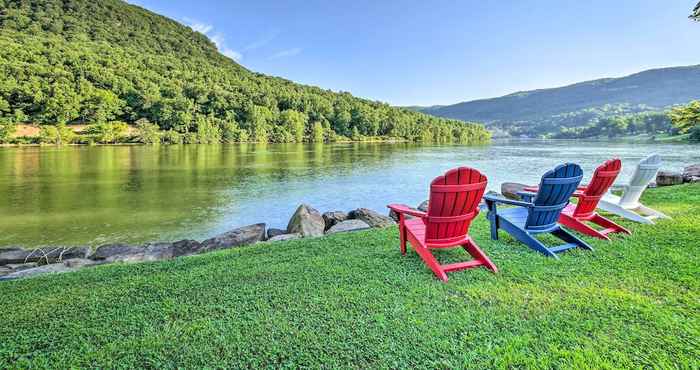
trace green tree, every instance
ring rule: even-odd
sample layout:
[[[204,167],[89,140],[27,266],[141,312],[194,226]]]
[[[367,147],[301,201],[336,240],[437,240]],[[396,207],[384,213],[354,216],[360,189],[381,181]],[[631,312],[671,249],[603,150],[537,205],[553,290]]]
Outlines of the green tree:
[[[673,108],[670,113],[671,123],[678,129],[680,133],[686,133],[700,124],[700,101],[691,101],[688,105],[680,107]]]
[[[197,129],[197,142],[203,144],[208,144],[217,143],[221,141],[221,130],[219,126],[219,122],[215,118],[211,117],[198,116],[196,121]]]
[[[146,144],[157,144],[161,142],[161,134],[157,125],[153,124],[146,118],[142,118],[136,121],[136,137],[138,142]]]
[[[124,102],[112,91],[101,89],[94,89],[86,100],[82,104],[83,108],[80,114],[84,122],[106,122],[115,119],[121,112]]]
[[[114,121],[112,122],[106,122],[91,124],[85,129],[85,133],[87,134],[98,143],[107,144],[111,144],[116,143],[122,140],[128,131],[128,126],[125,122]]]
[[[233,143],[239,141],[241,129],[239,127],[236,121],[232,119],[230,119],[222,123],[221,128],[221,133],[222,141],[226,143]]]
[[[9,141],[9,140],[16,130],[16,127],[14,123],[4,123],[0,122],[0,142],[5,142]]]
[[[40,130],[39,139],[42,143],[57,144],[57,145],[68,144],[75,142],[76,138],[75,132],[69,127],[64,124],[60,124],[55,126],[51,125],[46,125],[42,126]]]
[[[302,142],[304,138],[304,129],[307,122],[308,118],[306,114],[288,109],[280,113],[279,118],[279,124],[286,129],[286,130],[291,136],[289,141]]]
[[[313,124],[312,136],[312,141],[316,143],[320,143],[324,142],[324,137],[325,139],[323,124],[319,121],[315,121]]]

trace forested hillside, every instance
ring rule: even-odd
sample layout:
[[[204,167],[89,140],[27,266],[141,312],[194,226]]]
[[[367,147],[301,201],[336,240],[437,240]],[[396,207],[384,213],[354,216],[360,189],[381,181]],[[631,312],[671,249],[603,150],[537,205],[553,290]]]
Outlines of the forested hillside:
[[[520,92],[496,98],[471,101],[445,106],[423,108],[418,110],[429,114],[468,121],[474,120],[486,123],[488,127],[498,128],[513,134],[539,135],[558,132],[563,128],[581,127],[596,123],[600,119],[643,112],[651,112],[664,110],[675,104],[687,104],[690,100],[700,99],[700,65],[692,66],[656,69],[645,71],[621,78],[609,78],[583,82],[563,87]]]
[[[251,72],[218,52],[214,44],[205,36],[172,20],[118,0],[0,0],[0,140],[8,139],[17,123],[44,124],[43,135],[60,137],[55,141],[63,142],[75,140],[65,125],[81,123],[90,125],[85,132],[94,134],[98,141],[111,142],[129,124],[138,124],[140,141],[191,142],[245,141],[268,142],[331,141],[341,138],[391,137],[417,141],[464,142],[486,142],[491,135],[481,125],[434,117],[372,101],[356,98],[347,93],[337,93]]]

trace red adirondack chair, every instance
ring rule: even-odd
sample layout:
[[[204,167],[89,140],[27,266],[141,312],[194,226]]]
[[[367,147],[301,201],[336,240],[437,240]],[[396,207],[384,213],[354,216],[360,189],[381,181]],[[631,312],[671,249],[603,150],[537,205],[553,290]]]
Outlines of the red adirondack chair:
[[[613,184],[621,170],[622,165],[620,159],[610,159],[596,169],[589,184],[584,186],[579,187],[573,196],[578,198],[578,204],[569,204],[562,212],[559,219],[560,224],[590,236],[602,239],[609,240],[607,235],[611,233],[620,233],[632,234],[627,229],[600,215],[595,211],[601,198],[605,195],[608,190]],[[588,222],[595,224],[602,227],[604,229],[598,230],[586,224]],[[530,190],[533,188],[527,188],[524,190]]]
[[[446,273],[480,266],[484,266],[497,273],[497,268],[471,238],[468,234],[469,227],[472,221],[479,213],[478,206],[481,200],[487,184],[487,178],[478,171],[468,167],[460,167],[449,171],[443,176],[439,176],[431,182],[428,212],[422,212],[401,204],[392,204],[387,206],[399,215],[399,225],[401,254],[406,254],[406,241],[410,242],[417,253],[438,278],[446,282],[449,281]],[[435,249],[448,248],[462,246],[475,259],[471,261],[444,265],[440,265],[430,250]],[[413,219],[406,219],[406,215],[418,217]]]

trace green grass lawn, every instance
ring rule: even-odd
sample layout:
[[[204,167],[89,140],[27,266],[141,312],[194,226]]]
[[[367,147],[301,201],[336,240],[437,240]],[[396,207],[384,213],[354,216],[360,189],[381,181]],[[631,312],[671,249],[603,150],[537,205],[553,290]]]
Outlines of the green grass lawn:
[[[562,254],[560,260],[549,259],[525,247],[502,233],[500,242],[490,242],[487,222],[483,214],[474,224],[471,234],[501,270],[496,274],[480,269],[451,273],[449,284],[439,282],[412,250],[405,258],[399,254],[397,228],[336,235],[324,238],[264,244],[167,262],[104,266],[67,274],[0,283],[2,318],[0,325],[0,368],[17,367],[290,367],[429,367],[618,368],[623,367],[700,368],[700,185],[687,185],[646,191],[644,201],[675,218],[652,227],[621,221],[634,232],[632,236],[613,236],[612,243],[585,238],[595,247],[595,252],[575,251]],[[462,250],[436,251],[441,260],[458,260],[467,256]]]

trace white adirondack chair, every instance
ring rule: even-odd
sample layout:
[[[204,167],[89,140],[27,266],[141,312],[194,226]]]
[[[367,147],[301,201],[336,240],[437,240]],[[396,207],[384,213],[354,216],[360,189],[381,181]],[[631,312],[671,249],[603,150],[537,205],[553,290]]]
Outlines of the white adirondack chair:
[[[640,197],[651,181],[655,179],[656,175],[662,164],[661,157],[657,154],[652,154],[639,163],[628,185],[616,186],[617,189],[622,188],[623,194],[620,196],[613,195],[609,190],[603,197],[599,203],[598,208],[630,220],[647,224],[654,224],[654,219],[661,218],[671,218],[660,212],[643,205],[639,202]]]

